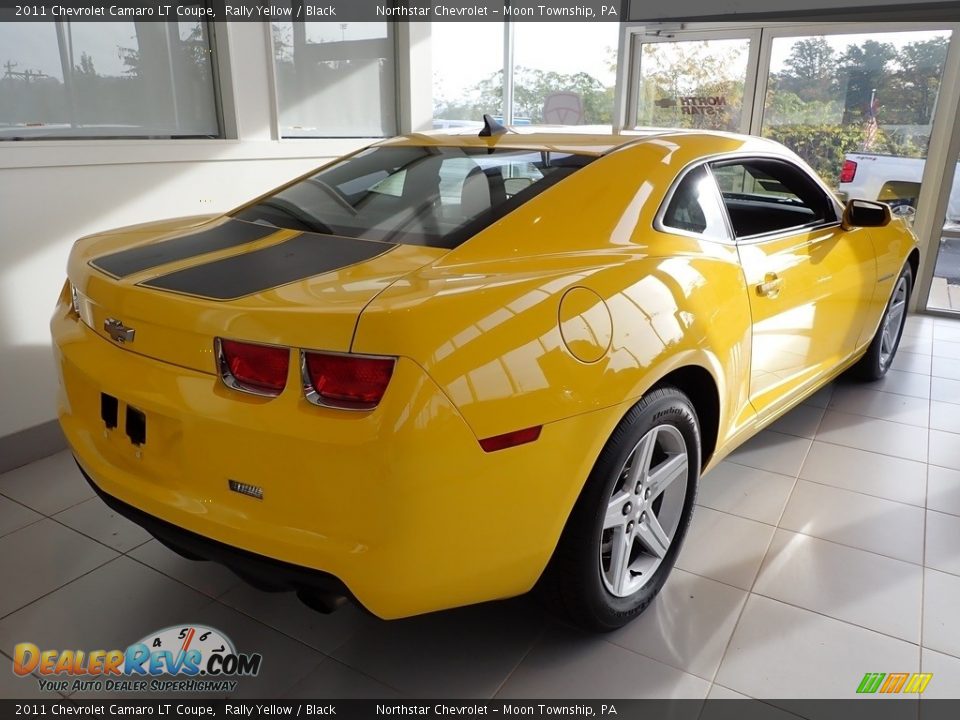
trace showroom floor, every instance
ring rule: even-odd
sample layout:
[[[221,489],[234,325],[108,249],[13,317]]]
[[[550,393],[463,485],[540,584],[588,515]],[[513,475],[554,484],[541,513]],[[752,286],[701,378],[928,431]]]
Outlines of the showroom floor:
[[[893,372],[873,386],[838,381],[750,442],[703,479],[691,531],[674,573],[651,610],[626,629],[603,637],[585,635],[544,618],[534,602],[524,598],[390,623],[378,621],[349,606],[328,617],[309,611],[288,594],[274,595],[252,590],[221,567],[179,559],[136,527],[112,515],[90,491],[65,452],[0,476],[0,652],[9,657],[16,642],[32,641],[42,648],[116,648],[176,623],[204,623],[225,631],[241,651],[264,653],[261,676],[241,682],[238,694],[249,697],[601,697],[850,697],[865,672],[934,672],[924,697],[960,696],[960,387],[960,321],[911,316]],[[0,697],[40,697],[36,684],[0,671]]]

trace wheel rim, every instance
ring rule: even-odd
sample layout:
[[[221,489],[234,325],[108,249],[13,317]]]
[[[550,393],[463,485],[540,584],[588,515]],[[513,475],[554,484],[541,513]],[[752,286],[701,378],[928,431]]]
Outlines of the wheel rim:
[[[881,326],[881,344],[879,358],[881,368],[886,369],[893,359],[906,317],[906,307],[908,291],[908,282],[906,276],[900,276],[891,298]]]
[[[608,591],[618,597],[626,597],[635,593],[648,583],[670,549],[680,524],[688,483],[688,451],[682,434],[672,425],[660,425],[647,432],[633,449],[622,467],[607,504],[600,541],[599,564],[601,577]]]

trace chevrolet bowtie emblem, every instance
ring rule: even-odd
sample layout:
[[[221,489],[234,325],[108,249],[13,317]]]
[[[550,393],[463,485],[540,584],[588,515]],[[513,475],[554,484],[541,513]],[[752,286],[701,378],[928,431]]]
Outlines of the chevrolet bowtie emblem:
[[[113,340],[119,343],[133,342],[135,335],[135,329],[126,326],[119,320],[112,318],[107,318],[104,322],[104,329]]]

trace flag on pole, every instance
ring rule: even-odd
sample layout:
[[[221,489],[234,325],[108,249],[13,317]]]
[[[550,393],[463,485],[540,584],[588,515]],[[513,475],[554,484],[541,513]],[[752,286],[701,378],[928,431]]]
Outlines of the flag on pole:
[[[866,152],[871,150],[877,138],[879,128],[877,118],[877,113],[879,105],[876,95],[876,88],[871,91],[871,98],[866,113],[865,135],[862,145],[861,150]]]

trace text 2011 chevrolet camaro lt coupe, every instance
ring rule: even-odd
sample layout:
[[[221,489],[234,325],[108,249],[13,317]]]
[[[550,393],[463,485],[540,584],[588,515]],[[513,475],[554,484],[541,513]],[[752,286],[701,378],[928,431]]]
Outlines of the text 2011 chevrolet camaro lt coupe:
[[[261,588],[295,590],[315,608],[347,595],[385,619],[522,594],[538,584],[577,623],[600,630],[621,626],[648,606],[672,568],[690,520],[698,478],[733,449],[851,365],[868,379],[883,376],[896,354],[919,256],[914,235],[881,204],[854,199],[845,209],[800,159],[778,144],[755,137],[675,131],[635,135],[503,132],[488,125],[489,136],[419,134],[387,140],[313,172],[224,216],[163,221],[99,234],[76,242],[52,326],[61,380],[59,419],[81,467],[104,501],[186,556],[221,561]]]

